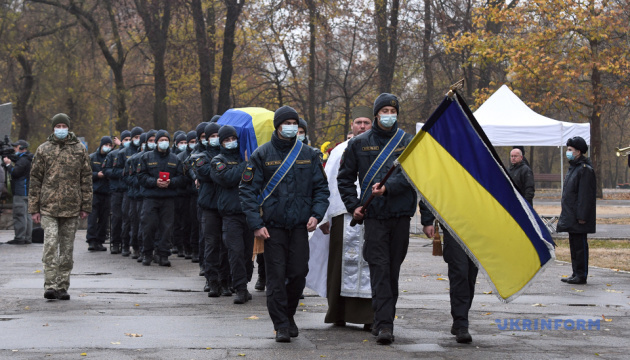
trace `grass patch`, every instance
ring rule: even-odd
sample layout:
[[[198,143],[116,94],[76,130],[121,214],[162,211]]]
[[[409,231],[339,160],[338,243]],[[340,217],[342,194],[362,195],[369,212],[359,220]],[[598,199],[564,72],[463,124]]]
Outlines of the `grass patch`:
[[[589,265],[592,266],[630,271],[630,240],[601,240],[589,239]],[[556,257],[558,260],[571,262],[570,255],[569,239],[554,239],[557,245],[556,250]]]

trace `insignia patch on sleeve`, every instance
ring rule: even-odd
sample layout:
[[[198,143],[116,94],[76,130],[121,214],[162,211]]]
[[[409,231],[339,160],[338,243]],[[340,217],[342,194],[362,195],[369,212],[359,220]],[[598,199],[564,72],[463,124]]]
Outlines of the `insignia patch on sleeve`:
[[[222,162],[218,162],[216,165],[216,169],[219,171],[221,171],[226,168],[226,164]]]
[[[199,167],[203,165],[204,165],[205,161],[204,163],[204,158],[200,158],[196,160],[195,165],[195,166]]]
[[[137,168],[137,170],[136,170],[138,173],[141,172],[141,163],[138,163]]]
[[[243,173],[242,176],[242,181],[245,182],[250,182],[253,178],[253,173],[254,171],[252,167],[247,167]]]

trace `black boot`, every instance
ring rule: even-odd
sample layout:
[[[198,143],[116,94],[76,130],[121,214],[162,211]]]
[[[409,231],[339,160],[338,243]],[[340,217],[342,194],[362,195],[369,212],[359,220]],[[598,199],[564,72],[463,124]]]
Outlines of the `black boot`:
[[[165,266],[170,267],[171,265],[170,261],[168,260],[168,256],[160,256],[159,261],[159,266]]]
[[[65,289],[61,289],[57,291],[57,299],[62,300],[70,300],[70,296]]]
[[[141,258],[141,254],[138,249],[133,249],[133,252],[131,256],[132,259],[137,259]]]
[[[208,297],[219,297],[220,295],[220,284],[217,282],[210,282],[209,284],[209,288]]]
[[[244,304],[248,301],[252,299],[252,295],[249,293],[247,289],[242,289],[244,290],[237,290],[235,299],[234,299],[233,303],[236,304]]]
[[[275,341],[278,342],[288,343],[291,342],[289,331],[289,329],[287,328],[281,328],[276,331],[276,336]]]
[[[124,257],[129,257],[131,254],[130,250],[127,246],[126,248],[123,248],[121,254]]]
[[[200,259],[199,260],[199,255],[200,254],[192,252],[194,253],[192,254],[191,259],[192,263],[199,263]]]
[[[153,256],[151,255],[145,255],[142,261],[142,265],[146,266],[150,266],[153,261]]]
[[[88,244],[88,251],[95,251],[96,249],[96,245],[95,241],[89,241]]]
[[[209,292],[210,290],[210,286],[208,281],[207,279],[203,289],[204,292]]]
[[[121,252],[121,245],[119,244],[111,244],[111,248],[110,253],[113,254],[120,254]]]
[[[290,337],[298,337],[299,335],[299,330],[295,322],[293,317],[290,317],[289,320],[290,323],[289,328],[289,333]]]
[[[227,281],[222,281],[221,284],[221,296],[232,296],[232,294],[233,294],[228,285]]]
[[[44,294],[44,298],[51,300],[56,300],[57,298],[57,293],[55,289],[49,288],[50,289],[46,289]]]
[[[470,343],[472,342],[472,338],[468,331],[468,328],[465,327],[461,327],[456,330],[456,335],[455,333],[457,343]]]
[[[393,342],[393,338],[392,329],[388,328],[383,328],[379,331],[376,342],[380,345],[388,345],[392,343]]]
[[[184,248],[183,246],[178,246],[177,249],[177,253],[176,251],[177,257],[185,257],[185,253]]]
[[[266,284],[266,280],[263,276],[262,278],[259,274],[257,281],[255,285],[255,289],[259,291],[264,291],[265,289]]]
[[[95,250],[100,251],[107,251],[107,248],[100,243],[96,242],[95,245]]]

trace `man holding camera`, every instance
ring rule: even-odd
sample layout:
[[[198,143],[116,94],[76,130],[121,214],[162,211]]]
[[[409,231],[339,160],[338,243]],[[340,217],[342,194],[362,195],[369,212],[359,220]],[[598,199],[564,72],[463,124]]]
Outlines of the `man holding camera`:
[[[19,245],[23,245],[32,243],[32,227],[33,225],[31,217],[28,211],[28,191],[30,174],[33,156],[28,150],[29,144],[23,139],[11,144],[14,148],[15,152],[14,156],[2,158],[6,167],[7,176],[11,175],[11,187],[13,195],[13,214],[15,237],[13,240],[7,242],[7,244]]]

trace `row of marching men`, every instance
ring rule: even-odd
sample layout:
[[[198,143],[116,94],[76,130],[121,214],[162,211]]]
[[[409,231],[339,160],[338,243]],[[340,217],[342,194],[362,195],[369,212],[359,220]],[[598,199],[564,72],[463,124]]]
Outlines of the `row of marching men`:
[[[172,136],[165,130],[150,130],[146,132],[140,127],[122,131],[119,138],[104,136],[95,152],[90,155],[93,174],[93,210],[88,219],[87,243],[89,251],[106,251],[104,244],[109,232],[111,253],[134,259],[146,266],[156,263],[161,266],[172,266],[168,256],[174,254],[200,264],[200,275],[206,278],[205,290],[209,297],[232,296],[235,292],[234,304],[243,304],[252,298],[246,287],[252,277],[254,266],[252,259],[254,235],[249,229],[239,201],[239,184],[243,177],[247,177],[247,159],[242,158],[235,127],[217,125],[218,115],[209,122],[203,122],[190,132],[177,131]],[[263,254],[257,257],[259,279],[254,287],[264,291],[266,280]],[[301,119],[297,139],[306,142],[306,122]]]

